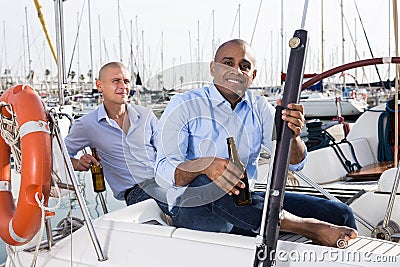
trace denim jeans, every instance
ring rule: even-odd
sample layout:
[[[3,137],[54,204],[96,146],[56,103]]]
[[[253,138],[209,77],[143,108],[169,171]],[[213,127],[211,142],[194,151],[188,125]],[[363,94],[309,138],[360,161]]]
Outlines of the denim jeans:
[[[158,205],[164,213],[170,215],[166,198],[166,194],[165,190],[157,185],[154,180],[152,180],[142,184],[134,186],[131,190],[126,196],[125,201],[128,206],[151,198],[155,199]]]
[[[183,227],[195,230],[231,233],[237,233],[249,235],[254,235],[259,232],[264,204],[264,192],[254,192],[252,195],[252,203],[248,205],[240,207],[235,206],[231,195],[226,194],[205,175],[200,175],[189,185],[188,189],[192,187],[201,187],[208,184],[207,190],[198,190],[196,195],[191,194],[192,190],[186,190],[184,194],[178,199],[178,204],[172,208],[172,224],[177,227]],[[320,220],[338,225],[344,225],[356,229],[355,219],[351,210],[346,204],[306,195],[291,193],[285,193],[283,208],[287,211],[300,217],[316,218]],[[223,196],[217,199],[214,198],[218,193]],[[208,203],[197,206],[196,203]]]

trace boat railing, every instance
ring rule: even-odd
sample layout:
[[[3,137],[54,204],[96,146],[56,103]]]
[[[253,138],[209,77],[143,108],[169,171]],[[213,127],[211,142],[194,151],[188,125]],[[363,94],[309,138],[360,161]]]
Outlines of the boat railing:
[[[79,189],[77,179],[70,159],[64,142],[61,135],[60,130],[58,126],[57,119],[54,115],[61,116],[66,116],[72,123],[72,118],[63,113],[58,114],[49,114],[52,124],[52,137],[55,139],[59,149],[61,152],[64,164],[67,171],[67,177],[72,184],[72,187],[75,193],[85,222],[95,250],[99,261],[105,261],[107,257],[105,257],[98,238],[93,226],[87,206],[82,194]],[[51,237],[48,241],[49,249],[52,245]],[[52,235],[50,234],[48,237]]]

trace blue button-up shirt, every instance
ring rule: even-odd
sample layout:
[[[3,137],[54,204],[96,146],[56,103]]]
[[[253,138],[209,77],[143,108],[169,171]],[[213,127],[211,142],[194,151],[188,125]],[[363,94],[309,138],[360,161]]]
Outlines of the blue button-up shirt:
[[[65,139],[65,143],[70,157],[74,157],[79,151],[86,147],[96,147],[101,160],[105,177],[116,199],[123,200],[125,190],[132,187],[137,184],[154,178],[154,166],[156,155],[156,148],[157,134],[156,129],[157,119],[150,109],[132,104],[127,104],[127,110],[130,122],[130,126],[126,135],[116,122],[108,117],[103,103],[99,108],[76,120]]]
[[[167,197],[170,207],[175,204],[176,198],[182,194],[186,187],[180,187],[175,185],[174,173],[176,168],[180,163],[202,157],[212,157],[229,158],[226,138],[230,136],[234,137],[239,153],[240,158],[246,167],[247,174],[249,179],[258,179],[257,164],[262,144],[268,150],[272,150],[272,135],[274,123],[275,108],[266,101],[264,97],[254,97],[248,89],[243,98],[232,111],[230,104],[219,92],[213,84],[209,86],[189,91],[173,97],[163,114],[158,125],[158,131],[159,143],[156,164],[156,182],[163,187],[168,188]],[[288,165],[291,170],[301,170],[305,163],[305,159],[297,165]]]

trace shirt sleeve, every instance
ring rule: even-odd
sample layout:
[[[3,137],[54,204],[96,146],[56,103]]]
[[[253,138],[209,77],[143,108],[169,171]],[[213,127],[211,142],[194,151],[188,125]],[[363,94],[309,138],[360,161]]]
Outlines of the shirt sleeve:
[[[185,114],[188,114],[187,106],[179,94],[173,97],[163,113],[157,127],[157,134],[158,142],[157,146],[156,169],[156,181],[161,187],[168,188],[172,187],[181,188],[181,187],[175,185],[175,170],[178,165],[186,160],[188,145],[189,132],[187,126],[186,118]]]
[[[308,154],[307,149],[307,148],[304,143],[303,141],[304,151],[305,151],[304,153],[304,157],[302,161],[296,164],[289,164],[289,170],[294,171],[299,171],[303,169],[307,161]]]
[[[87,130],[82,120],[78,119],[74,123],[71,128],[67,136],[66,136],[64,140],[68,153],[68,154],[71,158],[75,157],[78,152],[82,149],[90,145],[90,141],[87,137]]]
[[[262,118],[263,139],[263,144],[266,149],[270,152],[272,151],[272,139],[274,132],[273,128],[275,124],[274,119],[275,121],[275,108],[270,104],[263,98],[260,98],[258,102],[259,106],[259,111],[261,115],[258,116]],[[306,146],[303,141],[304,151],[305,151],[303,160],[296,164],[289,164],[288,168],[292,171],[299,171],[303,169],[307,161],[307,157],[308,155]]]
[[[158,120],[157,118],[151,110],[149,115],[150,119],[150,130],[151,128],[152,135],[150,139],[150,144],[153,145],[154,148],[157,148],[158,141],[158,137],[157,126]]]

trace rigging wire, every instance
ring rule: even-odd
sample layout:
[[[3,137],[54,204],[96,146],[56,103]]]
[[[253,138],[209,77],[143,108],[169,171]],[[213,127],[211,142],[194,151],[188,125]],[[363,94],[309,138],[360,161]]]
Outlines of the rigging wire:
[[[353,0],[360,22],[361,25],[364,33],[364,35],[366,39],[370,53],[373,59],[374,58],[375,58],[373,54],[369,40],[367,36],[365,28],[359,12],[358,7],[356,1],[357,0]],[[380,82],[383,88],[384,88],[384,85],[379,72],[377,65],[375,65],[375,68]]]
[[[233,33],[236,23],[236,19],[237,21],[240,11],[240,4],[239,6],[236,13],[232,28],[230,36],[231,39],[233,34]],[[240,24],[239,27],[240,29]]]
[[[256,18],[252,34],[250,43],[250,47],[252,44],[254,35],[255,35],[256,28],[259,16],[262,4],[262,0],[260,0],[260,3],[258,9]]]
[[[356,43],[351,32],[351,30],[348,22],[344,14],[342,14],[343,16],[344,21],[349,34],[351,40],[354,47],[355,47],[355,51],[356,57],[358,60],[361,60],[361,56],[360,58],[358,51],[356,47]],[[363,76],[367,81],[370,89],[370,87],[371,87],[369,83],[366,75],[365,68],[366,67],[362,66]],[[372,56],[374,59],[373,55]],[[355,80],[357,81],[356,78]],[[382,82],[381,79],[380,81]],[[376,65],[375,66],[376,68]],[[379,76],[379,73],[378,74]]]
[[[77,42],[79,38],[80,28],[84,11],[86,1],[83,1],[83,4],[81,12],[81,16],[80,16],[77,30],[76,37],[75,39],[73,48],[70,62],[67,75],[69,78],[71,75],[71,70],[74,56],[77,45]]]
[[[305,22],[307,15],[308,4],[309,0],[305,0],[304,3],[303,12],[301,26],[301,27],[299,28],[304,29],[305,25]]]

